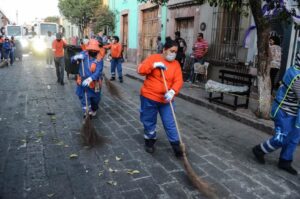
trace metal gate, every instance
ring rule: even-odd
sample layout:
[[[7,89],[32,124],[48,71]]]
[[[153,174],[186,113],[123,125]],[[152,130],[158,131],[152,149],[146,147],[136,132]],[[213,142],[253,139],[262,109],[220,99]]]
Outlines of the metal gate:
[[[187,49],[186,54],[188,54],[192,53],[193,43],[195,42],[194,39],[194,18],[179,18],[181,19],[176,19],[176,31],[180,31],[181,35],[181,39],[182,37],[185,41],[187,45]]]
[[[214,8],[213,12],[212,35],[212,43],[209,50],[209,59],[214,61],[223,62],[231,62],[233,63],[238,62],[238,47],[240,43],[240,31],[241,33],[240,25],[241,17],[237,10],[237,9],[228,10],[221,8]]]
[[[123,55],[126,60],[127,59],[127,55],[128,41],[128,14],[122,16],[123,18],[123,22],[122,35],[122,39]]]
[[[143,11],[143,16],[142,35],[142,60],[143,60],[148,56],[151,54],[157,53],[156,52],[156,39],[159,34],[160,36],[159,28],[158,11],[158,7],[152,7],[154,8],[147,9]]]

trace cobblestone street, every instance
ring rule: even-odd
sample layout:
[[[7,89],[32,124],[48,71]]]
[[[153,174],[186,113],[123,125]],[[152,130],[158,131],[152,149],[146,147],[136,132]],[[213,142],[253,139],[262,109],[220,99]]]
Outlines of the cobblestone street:
[[[130,199],[155,198],[170,198],[174,199],[195,198],[205,198],[190,183],[186,175],[181,161],[174,156],[160,122],[158,132],[159,139],[156,145],[156,151],[152,156],[144,151],[143,127],[139,121],[139,90],[141,83],[135,80],[125,78],[124,83],[114,82],[122,93],[122,99],[116,99],[110,96],[104,84],[100,109],[93,123],[98,133],[108,139],[103,146],[90,149],[82,146],[79,132],[82,122],[82,113],[79,100],[75,94],[75,82],[72,75],[69,80],[65,77],[66,84],[62,86],[56,83],[55,68],[47,68],[44,60],[40,60],[30,56],[24,58],[23,63],[17,62],[12,66],[0,69],[1,86],[0,93],[0,199],[55,199],[75,199],[126,198]],[[179,123],[188,152],[188,157],[197,173],[215,188],[220,198],[241,199],[295,199],[300,198],[300,181],[299,176],[292,176],[277,168],[278,152],[267,156],[267,165],[260,165],[256,163],[251,152],[251,147],[269,137],[269,135],[202,107],[177,98],[176,103],[176,111]],[[300,171],[300,154],[298,149],[295,155],[294,165]]]

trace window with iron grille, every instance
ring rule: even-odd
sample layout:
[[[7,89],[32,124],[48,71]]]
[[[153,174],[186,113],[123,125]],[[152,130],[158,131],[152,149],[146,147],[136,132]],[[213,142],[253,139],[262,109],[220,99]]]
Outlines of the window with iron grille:
[[[209,50],[209,59],[213,61],[220,62],[238,62],[238,48],[240,44],[240,37],[241,27],[240,29],[241,16],[236,7],[230,10],[225,8],[213,8],[212,36],[211,44]]]

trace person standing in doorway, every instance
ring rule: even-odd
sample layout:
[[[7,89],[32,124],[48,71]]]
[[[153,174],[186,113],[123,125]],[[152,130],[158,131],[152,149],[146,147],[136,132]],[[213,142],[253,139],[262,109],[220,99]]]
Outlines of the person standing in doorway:
[[[56,69],[57,81],[59,83],[62,85],[64,85],[64,71],[65,67],[64,54],[64,47],[67,45],[65,41],[61,39],[63,38],[62,37],[61,33],[57,33],[56,36],[56,40],[54,40],[52,44],[52,48],[54,52],[54,61]]]
[[[46,62],[48,67],[51,67],[53,62],[53,55],[52,44],[55,39],[55,36],[51,34],[53,33],[50,31],[48,31],[46,38],[45,36],[46,48],[47,46],[46,53]]]
[[[179,31],[176,31],[175,34],[175,40],[177,43],[178,47],[178,51],[176,56],[176,60],[180,63],[181,68],[183,68],[184,63],[185,59],[185,54],[187,47],[185,40],[179,35],[181,35]]]
[[[271,95],[277,84],[276,80],[278,73],[280,69],[281,61],[281,55],[280,38],[277,36],[271,36],[269,39],[269,47],[270,65],[270,69],[271,87]]]
[[[113,81],[115,80],[116,74],[116,67],[117,69],[119,80],[122,84],[123,80],[122,71],[122,46],[119,42],[119,37],[117,36],[113,36],[112,43],[103,47],[106,49],[110,49],[111,53],[111,79],[109,80]]]
[[[156,52],[158,53],[162,53],[163,51],[163,44],[161,40],[161,38],[162,37],[158,36],[156,41],[157,47]]]
[[[141,89],[141,94],[140,98],[141,102],[140,115],[140,119],[144,126],[145,151],[149,153],[154,153],[154,145],[157,139],[156,132],[157,114],[159,113],[169,141],[176,157],[182,157],[182,152],[180,148],[180,143],[178,133],[171,109],[170,102],[174,103],[174,98],[176,94],[178,94],[183,84],[182,73],[180,65],[176,59],[175,61],[177,50],[178,52],[177,42],[171,40],[167,40],[164,46],[162,54],[154,54],[149,56],[141,63],[137,69],[137,73],[143,76],[146,76],[144,83]],[[162,74],[162,72],[165,74],[168,91],[166,91]]]

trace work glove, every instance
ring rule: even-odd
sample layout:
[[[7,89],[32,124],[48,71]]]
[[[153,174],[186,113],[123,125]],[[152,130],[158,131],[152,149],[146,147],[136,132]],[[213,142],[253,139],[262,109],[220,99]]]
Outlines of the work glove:
[[[83,81],[82,84],[84,86],[89,86],[92,81],[93,81],[91,77],[89,77]]]
[[[73,59],[76,60],[83,60],[84,58],[83,54],[77,54],[79,55],[75,55]]]
[[[158,69],[166,70],[166,65],[165,67],[164,63],[160,62],[156,62],[153,64],[153,68],[160,68]]]
[[[175,91],[172,89],[170,89],[164,96],[165,100],[169,102],[172,100],[175,94]]]

